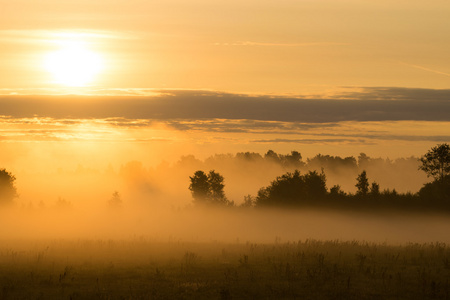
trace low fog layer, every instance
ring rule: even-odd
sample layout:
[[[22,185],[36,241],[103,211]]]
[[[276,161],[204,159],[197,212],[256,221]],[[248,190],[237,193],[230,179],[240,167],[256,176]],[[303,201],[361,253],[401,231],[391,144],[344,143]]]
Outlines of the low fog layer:
[[[152,167],[138,161],[131,161],[117,167],[93,168],[79,166],[75,169],[34,169],[14,173],[19,196],[12,206],[1,208],[0,215],[3,224],[0,234],[0,239],[131,239],[143,237],[160,241],[188,241],[259,242],[294,241],[307,239],[344,240],[358,240],[394,243],[421,242],[450,242],[447,232],[450,224],[450,218],[446,216],[391,212],[364,213],[311,209],[286,210],[239,207],[246,195],[256,196],[259,189],[266,186],[278,176],[298,168],[303,175],[310,170],[325,171],[328,188],[339,183],[345,191],[354,193],[357,174],[366,169],[370,181],[377,181],[382,189],[396,189],[400,192],[418,191],[427,180],[426,175],[419,171],[417,158],[400,159],[393,161],[387,159],[371,158],[366,155],[344,158],[326,155],[320,155],[302,160],[297,152],[276,155],[278,160],[271,159],[267,155],[255,153],[217,154],[201,161],[192,155],[184,156],[173,163],[164,162]],[[190,177],[198,170],[215,170],[224,176],[226,197],[235,203],[236,207],[204,208],[195,206],[189,189]]]
[[[450,242],[448,231],[450,220],[447,216],[408,214],[410,215],[357,213],[307,210],[298,211],[231,209],[218,210],[210,209],[190,209],[178,211],[152,208],[151,206],[138,207],[116,210],[101,209],[97,208],[88,210],[55,208],[46,210],[4,210],[0,212],[2,223],[1,240],[44,239],[119,239],[123,240],[143,238],[163,242],[179,241],[196,242],[252,242],[265,243],[295,241],[309,239],[350,241],[354,240],[392,244],[416,242]]]

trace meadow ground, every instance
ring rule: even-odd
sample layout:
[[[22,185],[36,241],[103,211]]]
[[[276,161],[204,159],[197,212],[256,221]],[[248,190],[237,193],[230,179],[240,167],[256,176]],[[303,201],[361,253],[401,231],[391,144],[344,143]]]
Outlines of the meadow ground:
[[[329,241],[305,240],[296,242],[256,244],[252,243],[186,242],[180,241],[158,242],[140,238],[129,240],[75,240],[3,241],[0,247],[0,299],[450,299],[450,247],[442,243],[392,245],[351,241]]]

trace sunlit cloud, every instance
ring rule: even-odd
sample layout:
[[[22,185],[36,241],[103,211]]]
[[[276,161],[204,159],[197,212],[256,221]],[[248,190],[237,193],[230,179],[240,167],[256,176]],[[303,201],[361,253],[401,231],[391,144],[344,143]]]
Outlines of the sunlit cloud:
[[[85,87],[78,87],[74,88],[70,87],[62,87],[54,88],[50,87],[40,88],[0,88],[0,95],[16,95],[27,96],[45,95],[60,96],[71,95],[94,96],[131,96],[129,97],[138,96],[156,96],[161,95],[166,93],[158,89],[146,88],[100,88],[89,86]]]
[[[213,45],[220,46],[250,46],[273,47],[304,47],[325,46],[338,46],[349,45],[349,43],[329,42],[316,42],[294,43],[284,43],[266,42],[244,41],[238,41],[240,42],[222,43],[216,43]]]
[[[421,122],[415,125],[408,121],[385,122],[351,122],[329,123],[308,123],[224,119],[190,120],[157,120],[120,118],[74,119],[42,118],[38,117],[28,118],[3,117],[0,120],[0,136],[3,141],[88,141],[105,142],[163,142],[187,139],[193,139],[197,142],[237,141],[252,143],[308,143],[351,143],[366,144],[383,141],[434,142],[446,142],[450,140],[450,135],[446,134],[445,127],[449,125],[445,122]],[[174,131],[187,136],[182,137],[174,135]],[[433,134],[424,135],[424,130]]]
[[[46,30],[34,29],[27,29],[25,30],[0,30],[0,42],[27,43],[49,43],[51,44],[66,40],[79,40],[90,41],[92,42],[101,39],[135,39],[136,37],[129,33],[123,33],[115,31],[85,29]]]
[[[358,92],[349,91],[333,98],[320,98],[316,99],[286,96],[237,94],[203,90],[137,90],[143,93],[154,93],[147,96],[94,96],[90,97],[69,95],[65,96],[63,102],[59,96],[0,96],[0,103],[2,107],[2,114],[20,117],[28,117],[36,115],[43,117],[64,118],[97,118],[120,117],[131,119],[152,119],[157,120],[180,119],[240,119],[270,121],[313,123],[328,123],[348,121],[399,121],[403,120],[432,121],[450,121],[450,115],[446,112],[450,111],[450,90],[415,89],[399,88],[368,88]]]
[[[0,95],[1,114],[0,121],[0,139],[2,144],[33,142],[54,142],[95,143],[96,147],[109,147],[110,143],[123,144],[122,148],[131,147],[148,147],[172,155],[206,150],[227,152],[231,149],[258,149],[263,152],[272,147],[290,150],[294,147],[300,147],[306,151],[314,152],[318,145],[332,145],[334,149],[347,147],[347,151],[367,147],[386,154],[386,146],[399,147],[412,154],[418,154],[419,146],[425,148],[432,144],[450,141],[449,129],[450,90],[413,89],[401,88],[353,88],[349,87],[315,98],[286,95],[257,95],[228,93],[210,90],[152,89],[97,89],[100,95],[81,96],[77,95]],[[105,96],[105,92],[118,92],[123,94],[112,96]],[[389,153],[401,156],[395,148]]]

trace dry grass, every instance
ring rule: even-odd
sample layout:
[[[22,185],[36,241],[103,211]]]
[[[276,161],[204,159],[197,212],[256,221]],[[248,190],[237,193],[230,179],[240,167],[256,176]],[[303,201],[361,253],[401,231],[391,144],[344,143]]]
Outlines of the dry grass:
[[[254,244],[193,243],[181,242],[161,243],[140,239],[125,241],[101,240],[13,242],[3,241],[0,253],[0,299],[307,299],[449,299],[450,257],[450,248],[443,244],[412,244],[396,246],[358,242],[320,241],[310,240],[292,243]]]

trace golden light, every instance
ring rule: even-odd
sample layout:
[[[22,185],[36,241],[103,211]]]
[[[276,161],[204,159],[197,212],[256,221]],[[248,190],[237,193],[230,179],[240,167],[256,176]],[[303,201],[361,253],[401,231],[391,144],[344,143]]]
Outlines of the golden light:
[[[68,41],[60,42],[61,48],[57,51],[47,54],[44,60],[45,67],[53,76],[55,83],[73,87],[80,87],[85,86],[92,82],[101,70],[102,68],[102,60],[99,54],[96,53],[87,48],[82,41]]]

